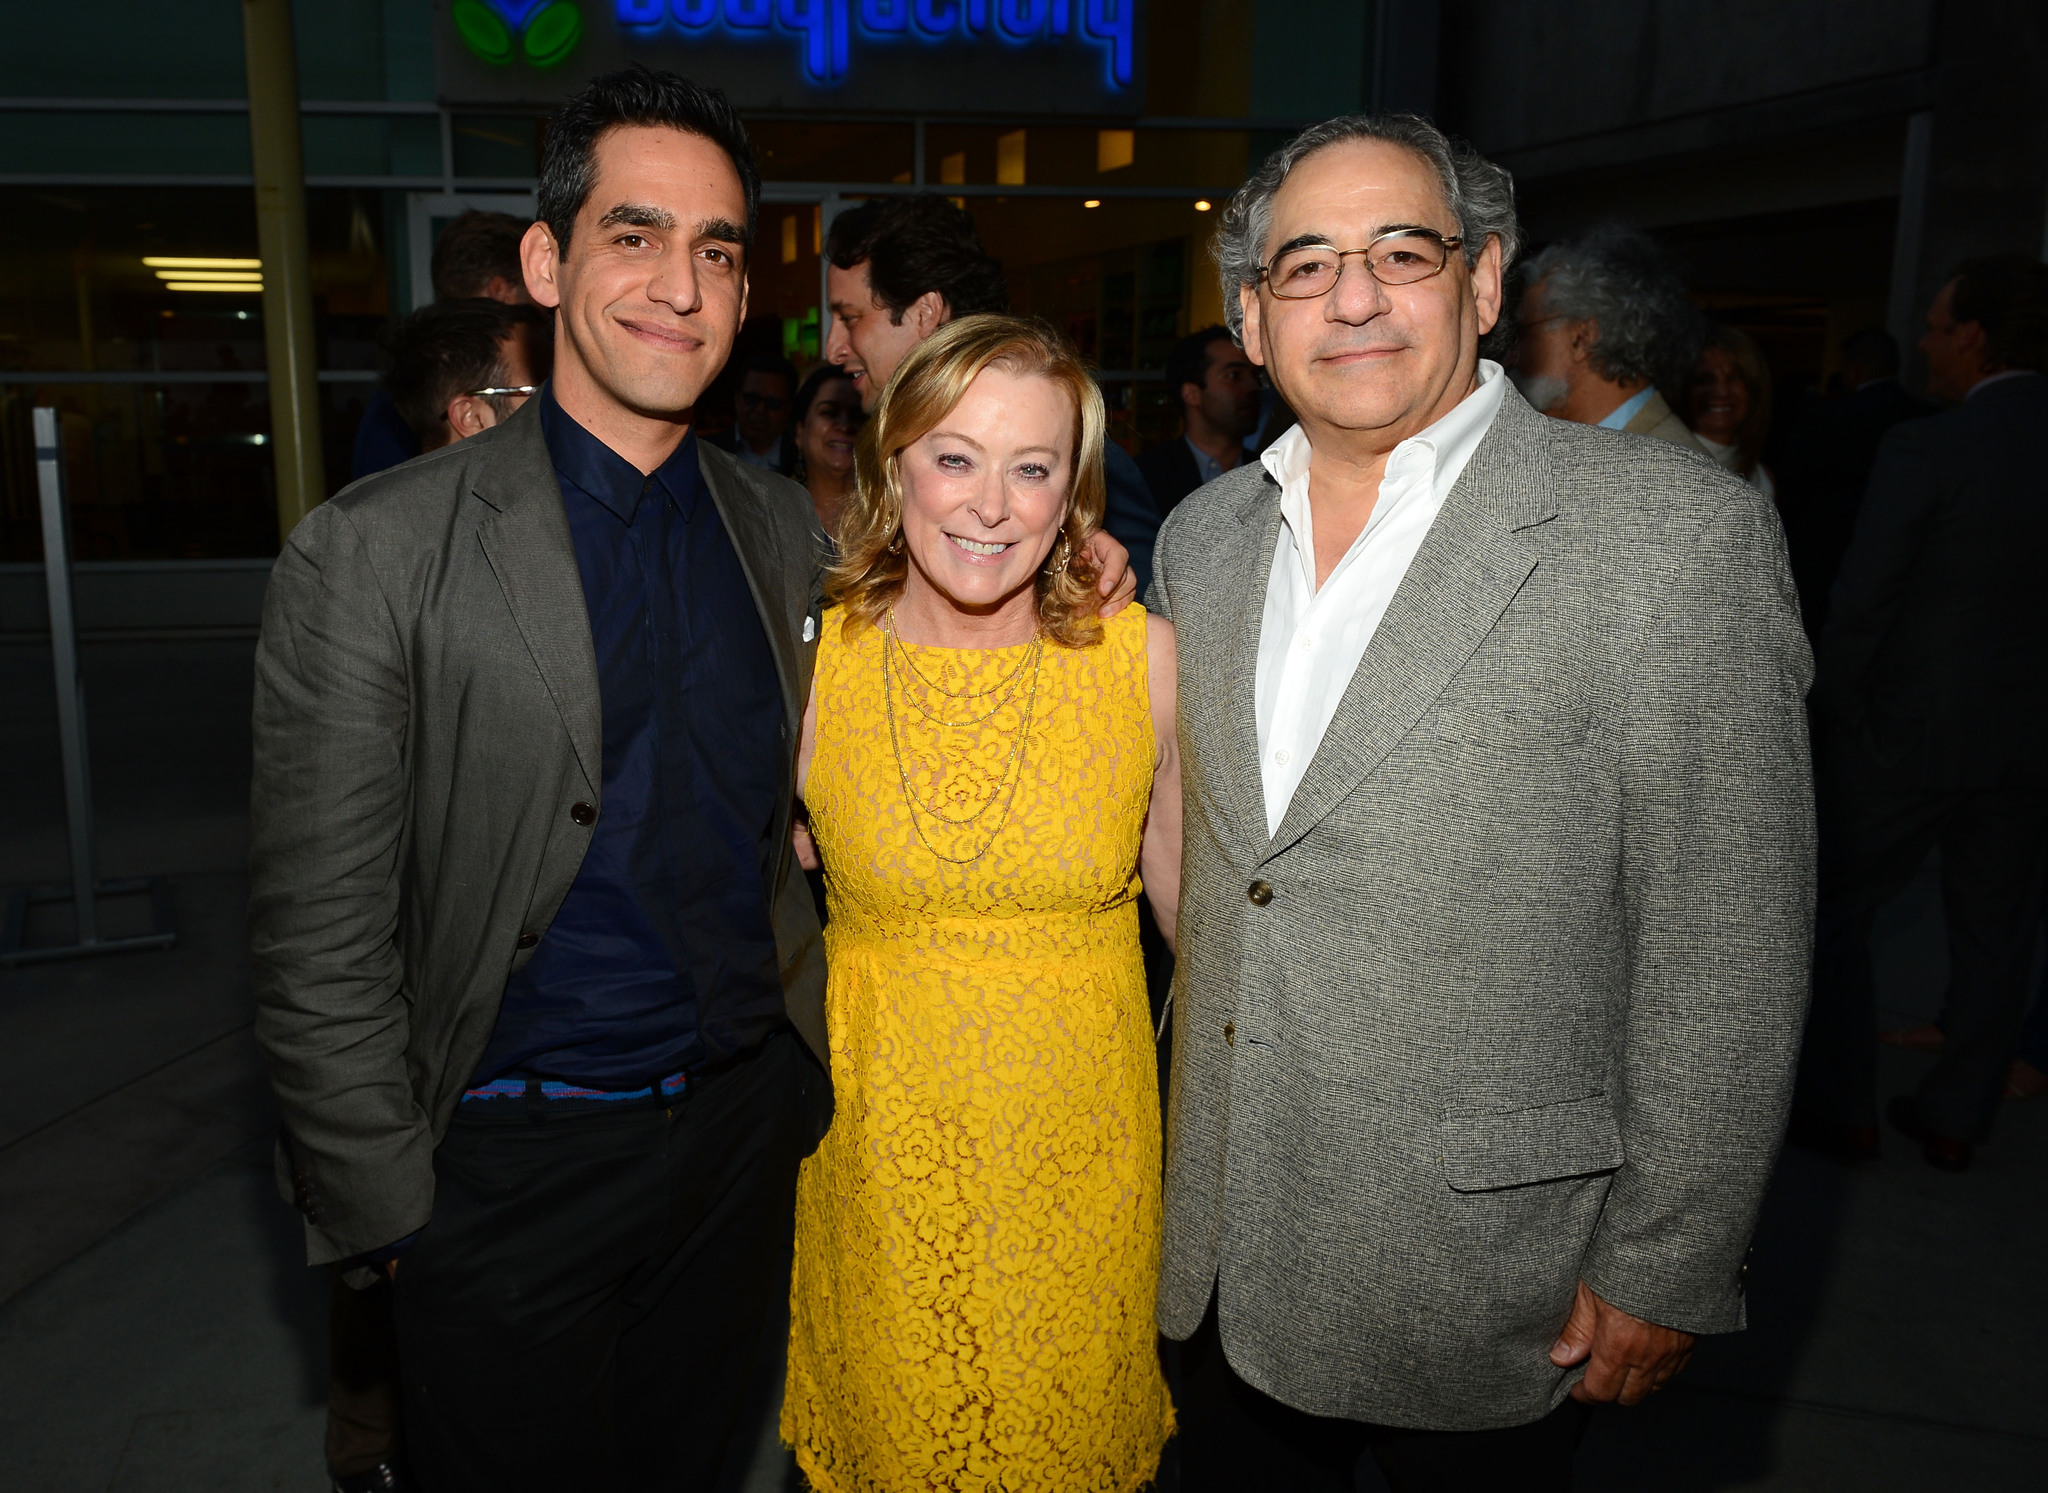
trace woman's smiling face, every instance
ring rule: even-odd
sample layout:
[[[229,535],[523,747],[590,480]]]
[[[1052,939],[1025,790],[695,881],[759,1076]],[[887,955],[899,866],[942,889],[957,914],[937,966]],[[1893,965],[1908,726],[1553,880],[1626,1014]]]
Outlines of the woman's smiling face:
[[[904,506],[902,522],[910,563],[905,590],[929,589],[959,611],[982,614],[1035,605],[1034,581],[1055,542],[1067,512],[1075,459],[1076,413],[1067,391],[1050,380],[992,366],[979,373],[954,407],[928,434],[900,453],[899,476]]]

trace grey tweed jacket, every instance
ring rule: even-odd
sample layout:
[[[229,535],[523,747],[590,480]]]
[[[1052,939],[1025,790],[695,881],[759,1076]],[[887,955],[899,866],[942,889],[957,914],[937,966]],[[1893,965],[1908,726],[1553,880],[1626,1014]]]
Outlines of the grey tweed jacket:
[[[1607,1300],[1651,1321],[1702,1334],[1742,1327],[1746,1248],[1780,1139],[1807,991],[1814,855],[1804,698],[1811,667],[1775,513],[1757,493],[1695,452],[1537,416],[1512,389],[1399,586],[1276,835],[1266,833],[1253,699],[1259,631],[1279,520],[1277,486],[1258,463],[1235,470],[1181,502],[1160,533],[1150,603],[1178,628],[1185,824],[1160,1325],[1170,1337],[1192,1334],[1215,1292],[1222,1340],[1236,1372],[1269,1395],[1311,1413],[1437,1430],[1503,1427],[1542,1417],[1577,1380],[1547,1358],[1581,1278]]]
[[[508,977],[530,958],[581,866],[601,800],[600,693],[588,613],[565,511],[534,399],[503,426],[350,486],[294,528],[271,574],[256,664],[251,916],[258,1036],[283,1116],[279,1183],[307,1216],[309,1262],[324,1264],[380,1248],[419,1229],[433,1213],[433,1151],[487,1043]],[[823,1060],[823,942],[810,893],[787,842],[796,740],[813,668],[823,535],[803,489],[700,442],[700,471],[739,556],[781,678],[791,773],[775,832],[783,854],[765,875],[789,1018]],[[822,1070],[805,1100],[818,1127],[830,1106]]]

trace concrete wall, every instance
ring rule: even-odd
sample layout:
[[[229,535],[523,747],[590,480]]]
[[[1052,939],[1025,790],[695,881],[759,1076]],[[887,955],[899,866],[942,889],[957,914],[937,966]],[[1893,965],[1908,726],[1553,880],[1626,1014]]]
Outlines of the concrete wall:
[[[73,567],[75,621],[82,635],[186,634],[226,635],[253,632],[258,625],[271,561],[264,559],[81,562]],[[39,564],[0,563],[0,642],[27,642],[47,637],[49,624],[43,566]]]

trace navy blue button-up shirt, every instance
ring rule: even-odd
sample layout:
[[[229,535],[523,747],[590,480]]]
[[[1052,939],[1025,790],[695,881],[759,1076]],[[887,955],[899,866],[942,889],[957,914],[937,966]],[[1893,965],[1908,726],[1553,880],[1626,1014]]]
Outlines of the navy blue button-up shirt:
[[[548,389],[540,394],[542,430],[558,477],[590,618],[602,705],[602,785],[598,819],[578,877],[530,961],[507,985],[499,1018],[474,1082],[532,1076],[613,1090],[639,1087],[668,1074],[744,1050],[784,1018],[766,887],[779,847],[773,829],[789,755],[777,668],[736,552],[700,474],[695,435],[647,477],[563,412]]]

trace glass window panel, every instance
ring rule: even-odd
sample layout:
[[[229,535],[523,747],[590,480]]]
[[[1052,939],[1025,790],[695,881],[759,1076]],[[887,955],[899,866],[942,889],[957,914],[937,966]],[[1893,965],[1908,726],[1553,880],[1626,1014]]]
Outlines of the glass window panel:
[[[452,124],[454,170],[457,177],[482,178],[532,178],[538,174],[539,151],[545,128],[545,117],[531,114],[486,115],[482,114],[456,114]],[[439,171],[438,160],[432,170]]]
[[[909,179],[914,166],[914,133],[910,125],[823,123],[765,120],[746,123],[763,180],[882,183]]]
[[[246,115],[43,112],[0,113],[0,158],[9,161],[8,170],[43,174],[208,175],[246,175],[252,170]]]

